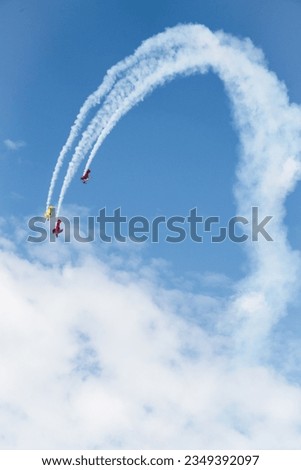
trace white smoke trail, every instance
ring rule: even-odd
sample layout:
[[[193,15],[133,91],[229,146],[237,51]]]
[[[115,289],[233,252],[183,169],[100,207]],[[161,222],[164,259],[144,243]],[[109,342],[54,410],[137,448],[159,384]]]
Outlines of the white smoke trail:
[[[237,295],[229,305],[228,328],[240,324],[239,346],[244,345],[244,350],[254,352],[275,323],[284,313],[298,278],[299,260],[287,244],[285,231],[282,224],[285,211],[284,206],[285,197],[293,188],[300,175],[300,148],[301,112],[298,106],[289,104],[285,86],[279,82],[276,76],[266,68],[262,53],[253,46],[249,40],[241,41],[221,32],[214,34],[203,26],[188,25],[174,28],[151,39],[157,45],[152,50],[152,54],[139,62],[117,81],[105,99],[102,107],[83,134],[71,161],[61,190],[58,207],[59,212],[66,191],[78,166],[87,153],[92,149],[86,168],[90,165],[99,147],[121,117],[155,88],[179,74],[203,73],[210,67],[215,71],[224,83],[233,107],[234,116],[241,143],[241,159],[238,170],[238,181],[236,192],[239,214],[250,220],[250,206],[260,206],[260,218],[271,214],[273,218],[269,227],[275,242],[246,242],[250,259],[250,275],[239,284]]]
[[[46,204],[46,210],[51,202],[55,185],[66,156],[71,149],[82,128],[87,117],[92,108],[100,104],[103,99],[110,91],[118,79],[119,79],[132,68],[145,59],[149,61],[151,56],[161,55],[161,48],[165,49],[175,47],[177,40],[178,33],[175,31],[171,31],[168,40],[161,44],[161,35],[165,33],[158,34],[155,38],[151,38],[144,41],[134,54],[126,58],[115,65],[108,70],[101,85],[88,97],[82,106],[72,126],[68,137],[59,154],[52,176],[48,192]]]
[[[72,126],[66,142],[62,148],[59,155],[54,169],[49,188],[46,205],[46,210],[50,204],[57,179],[61,168],[68,152],[72,147],[76,138],[77,138],[90,110],[99,104],[104,96],[109,92],[117,78],[119,73],[122,72],[123,67],[126,67],[126,61],[118,66],[113,67],[107,74],[102,83],[95,92],[92,93],[86,100],[80,110]]]
[[[189,36],[187,36],[187,26],[180,26],[169,30],[145,41],[136,51],[134,55],[118,64],[114,67],[122,68],[123,75],[117,82],[111,93],[108,96],[99,112],[91,121],[76,148],[68,169],[60,196],[58,206],[58,212],[59,212],[64,195],[81,161],[91,149],[117,104],[121,107],[123,102],[131,92],[135,92],[136,85],[147,79],[149,86],[145,87],[140,99],[141,99],[163,80],[164,81],[172,78],[178,73],[189,73],[189,61],[185,60],[185,64],[181,65],[180,62],[189,50],[193,49],[191,56],[200,52],[193,45]],[[150,81],[150,74],[154,74],[155,81],[151,86]],[[160,76],[160,69],[165,70],[165,76]],[[175,63],[179,63],[174,72],[172,69]],[[167,68],[171,71],[170,75]]]
[[[66,142],[62,148],[58,157],[52,176],[49,188],[48,193],[46,204],[46,210],[51,202],[52,197],[56,182],[61,168],[64,162],[66,156],[68,152],[71,148],[75,140],[79,133],[90,110],[95,106],[100,103],[102,97],[112,86],[114,82],[110,83],[110,81],[105,79],[104,81],[98,89],[98,90],[88,97],[81,108],[72,126],[68,137]]]

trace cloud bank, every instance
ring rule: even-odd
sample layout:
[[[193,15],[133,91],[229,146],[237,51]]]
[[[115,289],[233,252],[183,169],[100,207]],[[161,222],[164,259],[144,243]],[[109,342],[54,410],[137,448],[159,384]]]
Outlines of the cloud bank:
[[[35,258],[29,261],[18,254],[15,245],[2,238],[0,257],[1,300],[0,357],[0,424],[2,449],[86,449],[267,448],[299,448],[301,441],[301,388],[291,384],[271,367],[261,362],[246,362],[236,351],[235,340],[239,334],[238,324],[229,336],[205,325],[208,315],[214,323],[223,322],[224,303],[208,296],[174,288],[168,290],[161,282],[160,265],[146,266],[137,257],[109,255],[104,261],[97,259],[93,250],[71,253],[62,245],[40,247]],[[46,263],[47,253],[53,264]]]

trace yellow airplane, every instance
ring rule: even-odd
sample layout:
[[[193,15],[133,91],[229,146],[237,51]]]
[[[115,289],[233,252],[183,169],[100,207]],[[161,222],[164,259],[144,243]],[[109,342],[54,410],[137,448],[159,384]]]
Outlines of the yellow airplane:
[[[44,216],[48,221],[53,215],[54,217],[55,211],[55,207],[50,205],[47,209],[45,213],[44,212]]]

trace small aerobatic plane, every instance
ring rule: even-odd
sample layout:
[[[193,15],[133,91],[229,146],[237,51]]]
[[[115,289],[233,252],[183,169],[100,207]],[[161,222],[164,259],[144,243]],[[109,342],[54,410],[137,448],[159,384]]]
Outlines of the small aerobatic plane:
[[[45,213],[44,212],[44,217],[48,220],[54,215],[55,211],[55,207],[50,205],[47,209]]]
[[[62,219],[58,219],[56,223],[56,225],[54,229],[53,228],[52,233],[54,233],[57,238],[59,234],[59,233],[63,232],[63,229],[60,228],[60,225],[62,221],[60,220]]]
[[[88,169],[81,178],[82,182],[85,184],[86,184],[89,178],[89,175],[91,171],[92,170]]]

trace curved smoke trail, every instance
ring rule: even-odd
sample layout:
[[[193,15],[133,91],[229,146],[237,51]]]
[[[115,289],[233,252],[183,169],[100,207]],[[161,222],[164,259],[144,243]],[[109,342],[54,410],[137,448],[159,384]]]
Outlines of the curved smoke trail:
[[[90,111],[95,107],[100,104],[103,99],[110,91],[118,79],[121,79],[123,75],[128,74],[131,69],[144,60],[149,61],[151,57],[155,57],[163,53],[168,48],[176,47],[178,33],[175,31],[171,31],[168,40],[161,44],[161,36],[163,33],[157,35],[156,37],[145,40],[137,49],[134,54],[126,58],[115,65],[108,70],[101,85],[86,99],[79,112],[72,126],[68,137],[59,154],[52,176],[48,192],[46,204],[46,210],[51,202],[56,182],[61,168],[67,154],[71,149],[79,134]]]
[[[145,41],[136,51],[133,55],[122,61],[109,70],[107,74],[112,75],[116,81],[117,88],[113,87],[113,95],[109,93],[102,107],[91,121],[84,132],[80,141],[76,147],[65,178],[59,200],[58,211],[59,212],[64,195],[77,169],[80,162],[91,149],[112,110],[117,105],[122,107],[122,101],[127,99],[127,95],[134,90],[138,82],[148,78],[151,73],[160,74],[160,67],[163,71],[168,65],[171,70],[173,65],[177,61],[177,57],[185,55],[185,51],[188,51],[191,46],[191,41],[187,32],[187,26],[180,26],[169,30]],[[181,71],[171,72],[172,78],[178,73],[188,73],[189,65],[187,61]],[[121,78],[117,79],[114,68],[121,72]],[[154,87],[149,86],[145,94],[150,93]],[[162,80],[159,76],[159,82],[153,86],[157,86]],[[168,77],[163,77],[163,81],[167,81]],[[197,53],[196,47],[193,52]],[[170,60],[170,64],[166,63]]]
[[[250,220],[250,206],[259,206],[261,215],[272,215],[273,219],[269,227],[275,242],[247,243],[250,260],[250,275],[239,284],[237,294],[229,306],[229,325],[241,325],[240,342],[254,351],[259,339],[265,337],[273,325],[284,313],[298,278],[299,260],[287,244],[285,231],[282,224],[284,215],[284,199],[293,188],[300,175],[301,123],[301,112],[298,106],[289,104],[285,86],[266,68],[262,53],[248,40],[242,41],[221,32],[213,33],[201,25],[187,25],[173,28],[149,40],[154,46],[149,56],[145,56],[132,67],[124,70],[124,74],[105,97],[101,108],[89,124],[76,148],[66,174],[60,194],[58,208],[59,212],[67,189],[81,161],[91,152],[86,166],[90,165],[99,147],[121,117],[156,87],[165,83],[180,74],[203,73],[211,68],[223,81],[233,107],[233,112],[241,143],[241,157],[239,165],[236,192],[239,213]]]
[[[49,188],[46,204],[46,210],[50,204],[57,179],[61,168],[68,152],[72,147],[79,134],[82,127],[91,109],[99,104],[104,96],[109,92],[117,79],[118,75],[127,65],[123,63],[112,68],[107,74],[102,83],[95,92],[91,93],[82,106],[72,126],[66,142],[62,148],[59,155],[54,169]]]

